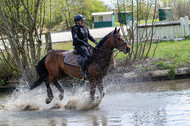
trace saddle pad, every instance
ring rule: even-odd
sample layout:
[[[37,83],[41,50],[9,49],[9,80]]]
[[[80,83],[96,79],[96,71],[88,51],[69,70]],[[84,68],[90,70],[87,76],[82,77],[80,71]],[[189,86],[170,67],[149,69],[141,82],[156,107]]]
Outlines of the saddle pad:
[[[77,58],[78,55],[73,54],[74,50],[73,48],[72,50],[68,51],[65,56],[64,59],[64,63],[78,67],[80,67],[82,66],[78,63]]]

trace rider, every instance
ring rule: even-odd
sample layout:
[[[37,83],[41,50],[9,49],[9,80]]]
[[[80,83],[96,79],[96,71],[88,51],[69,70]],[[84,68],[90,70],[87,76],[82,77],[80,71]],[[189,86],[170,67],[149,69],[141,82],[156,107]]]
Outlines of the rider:
[[[88,39],[89,39],[96,44],[98,43],[90,34],[88,28],[84,26],[84,21],[85,19],[83,15],[79,14],[74,17],[75,24],[72,28],[71,32],[72,32],[73,43],[74,49],[76,49],[78,53],[82,55],[83,57],[84,55],[84,58],[82,62],[82,75],[85,79],[88,76],[86,70],[87,70],[88,60],[90,56],[90,54],[88,50],[89,47],[93,47],[88,43]]]

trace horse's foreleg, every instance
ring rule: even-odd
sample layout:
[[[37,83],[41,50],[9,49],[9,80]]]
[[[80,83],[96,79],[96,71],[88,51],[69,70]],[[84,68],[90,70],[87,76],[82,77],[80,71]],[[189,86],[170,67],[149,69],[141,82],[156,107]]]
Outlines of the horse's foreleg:
[[[104,80],[100,80],[98,84],[98,89],[100,93],[100,97],[103,98],[105,94],[104,90],[103,81]]]
[[[56,87],[60,92],[59,98],[61,101],[64,97],[64,90],[61,86],[57,81],[55,81],[53,82]]]
[[[45,83],[46,83],[47,90],[47,94],[48,98],[46,100],[46,104],[48,104],[52,101],[53,97],[52,88],[51,90],[50,84],[47,80]]]
[[[91,81],[90,84],[91,84],[90,91],[90,97],[92,100],[93,102],[95,99],[95,93],[97,84],[96,81]]]
[[[95,99],[95,98],[96,84],[94,82],[90,82],[91,86],[90,87],[90,97],[93,102]]]
[[[95,100],[95,96],[96,86],[91,86],[90,89],[90,97],[92,100],[93,102]]]

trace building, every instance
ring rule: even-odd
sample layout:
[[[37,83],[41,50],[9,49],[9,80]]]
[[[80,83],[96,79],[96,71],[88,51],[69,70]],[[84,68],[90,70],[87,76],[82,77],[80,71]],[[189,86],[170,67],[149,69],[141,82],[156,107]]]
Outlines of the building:
[[[168,7],[169,8],[162,8],[158,9],[159,13],[159,21],[169,20],[173,19],[173,16],[172,9]]]
[[[92,13],[92,16],[94,16],[94,28],[109,27],[113,27],[114,25],[114,11],[110,11],[112,12],[102,12]]]
[[[133,19],[134,22],[134,18],[132,18],[132,16],[132,12],[128,11],[121,11],[119,12],[118,13],[118,21],[122,24],[128,24],[126,23],[133,20],[131,19]]]

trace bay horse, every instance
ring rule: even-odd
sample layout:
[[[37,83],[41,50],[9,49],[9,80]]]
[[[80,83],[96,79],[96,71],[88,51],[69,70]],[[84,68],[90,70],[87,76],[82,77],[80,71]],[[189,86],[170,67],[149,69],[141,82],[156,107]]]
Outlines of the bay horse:
[[[125,42],[120,33],[120,29],[118,29],[118,31],[116,26],[115,30],[106,35],[98,44],[95,48],[92,49],[93,51],[92,61],[89,63],[88,68],[87,70],[89,75],[91,75],[86,78],[90,83],[90,96],[93,102],[96,88],[97,86],[100,93],[101,99],[104,95],[103,84],[103,79],[106,75],[109,67],[113,52],[114,52],[114,48],[125,53],[125,54],[129,52],[130,48],[126,41]],[[45,82],[47,89],[47,94],[48,98],[46,100],[46,104],[48,104],[52,101],[53,97],[52,88],[51,90],[50,83],[52,82],[60,92],[59,99],[62,100],[64,96],[64,90],[60,85],[58,82],[59,79],[63,79],[65,77],[70,76],[82,79],[81,70],[79,67],[74,66],[64,63],[63,59],[68,51],[66,50],[56,50],[48,53],[45,57],[40,60],[36,68],[38,75],[39,76],[37,80],[29,86],[30,90],[35,88],[43,82]]]

